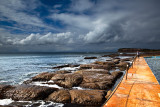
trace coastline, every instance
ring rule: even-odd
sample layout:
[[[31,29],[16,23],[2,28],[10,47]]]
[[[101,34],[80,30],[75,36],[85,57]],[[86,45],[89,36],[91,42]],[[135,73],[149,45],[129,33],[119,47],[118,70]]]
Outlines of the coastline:
[[[14,85],[1,85],[0,88],[1,93],[2,91],[1,98],[2,99],[11,98],[16,101],[19,101],[20,97],[19,96],[25,101],[25,100],[32,101],[37,100],[50,101],[52,102],[64,104],[63,106],[71,105],[80,106],[100,106],[108,99],[111,88],[114,86],[118,78],[122,77],[124,78],[125,72],[123,72],[127,69],[126,65],[131,65],[128,67],[131,67],[133,59],[133,55],[126,53],[122,54],[118,54],[104,55],[100,57],[106,58],[108,59],[107,60],[96,61],[92,63],[77,65],[73,65],[71,64],[58,66],[53,68],[57,72],[50,72],[46,73],[46,72],[36,75],[38,76],[33,77],[27,81],[26,81],[21,85],[16,86]],[[30,95],[28,100],[25,96],[24,92],[24,90],[35,95],[36,99]],[[90,57],[88,56],[83,59],[88,60],[95,59],[99,59],[99,57]],[[13,94],[17,97],[12,98],[11,96],[15,91],[19,91],[21,94],[15,93],[17,94]],[[69,70],[70,68],[75,69],[76,67],[76,72],[70,72]],[[39,97],[43,94],[47,94],[45,98]],[[42,88],[42,90],[40,90],[36,94],[38,88]],[[41,84],[33,84],[37,82],[41,82]],[[119,83],[114,90],[115,91],[118,87]],[[32,89],[31,93],[28,89]],[[52,90],[50,92],[46,91],[48,90]],[[93,98],[88,97],[88,96],[92,96]],[[66,96],[65,99],[64,98],[63,100],[64,96]],[[60,100],[55,100],[58,98]],[[109,60],[108,60],[109,57],[111,59]],[[134,57],[136,54],[135,52]],[[52,86],[54,87],[49,87]]]
[[[146,62],[143,57],[141,57],[136,59],[134,66],[129,69],[128,74],[124,75],[128,77],[127,79],[125,78],[124,77],[122,81],[115,92],[109,100],[102,106],[105,107],[117,107],[115,106],[124,107],[131,107],[133,106],[144,107],[148,106],[153,107],[159,107],[160,104],[159,101],[160,86],[158,82],[153,73]],[[115,101],[116,99],[116,103]]]

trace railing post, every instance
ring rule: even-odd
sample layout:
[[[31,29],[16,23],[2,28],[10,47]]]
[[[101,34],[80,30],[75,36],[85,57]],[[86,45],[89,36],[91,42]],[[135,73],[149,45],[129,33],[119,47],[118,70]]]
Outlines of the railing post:
[[[129,65],[127,63],[126,75],[126,79],[127,81],[128,71]]]
[[[134,60],[133,58],[132,63],[132,67],[133,69]]]

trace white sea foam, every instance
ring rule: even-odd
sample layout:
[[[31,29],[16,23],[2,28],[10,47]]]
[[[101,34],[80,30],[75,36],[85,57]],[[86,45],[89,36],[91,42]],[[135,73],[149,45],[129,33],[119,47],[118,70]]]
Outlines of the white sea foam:
[[[73,71],[77,70],[79,67],[63,67],[65,68],[61,68],[60,70],[64,70]]]
[[[64,105],[65,104],[59,103],[50,102],[49,104],[45,104],[45,102],[41,102],[41,105],[38,107],[46,107],[50,106],[59,107],[63,107]]]
[[[77,87],[72,87],[72,89],[83,90],[92,90],[88,88]]]
[[[1,100],[0,101],[0,105],[8,105],[13,102],[15,101],[11,99],[3,99]]]
[[[15,101],[17,102],[21,102],[24,103],[22,102],[32,103],[32,101]]]
[[[119,56],[119,58],[124,59],[128,58],[132,58],[132,56]]]
[[[26,107],[28,107],[35,106],[34,104],[36,104],[36,106],[37,106],[40,107],[50,107],[48,106],[57,107],[63,107],[65,105],[61,103],[57,103],[49,101],[45,102],[41,100],[37,100],[39,101],[34,102],[31,104],[26,105]]]
[[[53,87],[53,88],[58,88],[58,89],[61,89],[62,87],[60,87],[57,85],[56,84],[50,85],[50,84],[46,84],[50,82],[33,82],[32,85],[38,85],[39,86]],[[51,81],[50,81],[51,82]]]
[[[1,80],[0,82],[3,83],[7,83],[8,81]]]

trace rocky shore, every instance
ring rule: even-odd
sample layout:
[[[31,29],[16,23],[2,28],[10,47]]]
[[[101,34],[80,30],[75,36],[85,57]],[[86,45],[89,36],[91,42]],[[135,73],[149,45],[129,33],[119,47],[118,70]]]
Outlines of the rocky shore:
[[[55,69],[58,71],[54,72],[44,72],[37,75],[28,80],[23,82],[23,84],[19,85],[0,85],[0,99],[8,99],[10,98],[16,101],[22,100],[23,101],[35,101],[39,100],[48,101],[52,101],[57,103],[70,104],[75,104],[81,106],[100,106],[104,103],[107,98],[110,91],[109,91],[114,85],[117,79],[121,77],[124,73],[121,71],[125,71],[127,67],[133,59],[133,57],[123,58],[119,57],[119,55],[115,54],[111,54],[113,55],[105,55],[102,57],[110,57],[110,60],[102,61],[96,61],[92,63],[88,64],[76,65],[69,65],[71,64],[54,67],[51,69]],[[72,68],[77,67],[77,71],[73,72],[69,70],[58,70],[66,67],[70,67]],[[96,57],[86,57],[83,59],[87,60],[94,59],[99,59]],[[37,85],[36,83],[41,83],[41,85]]]
[[[160,56],[160,49],[148,49],[134,48],[122,48],[118,49],[118,52],[123,54],[120,55],[125,56],[133,56],[137,54],[138,51],[139,55],[140,56],[145,57],[156,56]]]

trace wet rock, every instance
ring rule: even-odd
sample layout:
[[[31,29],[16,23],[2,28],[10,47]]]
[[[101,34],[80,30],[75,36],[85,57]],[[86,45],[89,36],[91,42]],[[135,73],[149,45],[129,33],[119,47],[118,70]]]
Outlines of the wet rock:
[[[55,74],[56,73],[47,72],[43,72],[45,73],[40,73],[40,74],[32,78],[32,81],[49,81]]]
[[[121,59],[122,63],[124,61],[132,61],[134,59],[132,58],[124,58],[126,59]]]
[[[116,57],[113,58],[115,59],[119,59],[120,60],[122,58]]]
[[[113,68],[109,65],[105,65],[93,64],[82,64],[84,65],[80,65],[80,69],[106,69],[107,70]]]
[[[32,79],[31,79],[24,81],[23,84],[27,84],[25,85],[32,83],[33,82]]]
[[[83,59],[97,59],[97,57],[86,57]]]
[[[109,81],[114,79],[112,75],[106,74],[100,74],[96,73],[93,75],[89,75],[91,74],[85,75],[83,75],[83,82],[90,83],[98,82],[105,81]]]
[[[48,96],[47,101],[53,101],[59,103],[70,103],[71,102],[71,98],[70,94],[68,90],[59,90],[57,91],[56,91],[49,95],[49,98]]]
[[[107,90],[111,88],[114,84],[114,81],[112,80],[108,81],[110,80],[106,81],[99,82],[95,83],[99,86],[99,89],[103,90]]]
[[[85,82],[92,83],[101,81],[112,80],[113,78],[113,76],[107,71],[109,70],[97,69],[85,69],[87,70],[82,70],[75,72],[78,73],[79,73],[83,75],[83,82]]]
[[[0,99],[4,99],[5,97],[4,96],[7,91],[15,87],[11,86],[12,85],[0,85]]]
[[[115,80],[119,78],[123,75],[123,72],[117,71],[115,71],[110,74],[114,77],[114,81]]]
[[[106,90],[111,88],[114,83],[112,80],[110,81],[104,81],[100,82],[88,83],[84,83],[80,84],[80,87],[86,88],[95,89]]]
[[[93,89],[99,89],[99,85],[98,85],[95,83],[84,83],[86,82],[82,83],[81,82],[80,87]]]
[[[77,71],[74,73],[79,73],[83,75],[89,75],[87,74],[91,75],[94,75],[95,73],[104,74],[109,74],[111,73],[107,70],[101,69],[84,69],[82,70]]]
[[[115,59],[112,61],[116,64],[118,64],[120,60],[121,59]]]
[[[80,65],[78,64],[73,65],[69,64],[65,64],[67,65],[62,65],[54,67],[51,68],[54,69],[58,69],[66,67],[78,67]]]
[[[118,78],[124,73],[117,71],[111,73],[113,74],[108,73],[105,71],[107,73],[101,72],[102,73],[98,72],[94,72],[94,69],[89,72],[89,70],[87,71],[88,70],[83,70],[77,71],[77,73],[81,73],[83,76],[83,80],[81,84],[80,83],[80,87],[87,88],[95,89],[99,89],[103,90],[110,89],[114,84],[117,79]]]
[[[21,85],[17,86],[9,90],[4,93],[2,94],[4,94],[4,98],[12,98],[14,100],[22,100],[26,101],[33,100],[43,100],[48,97],[48,95],[52,93],[57,90],[58,90],[57,88],[43,87],[39,86],[27,85]]]
[[[115,81],[123,75],[123,72],[117,71],[115,71],[110,74],[112,75],[104,75],[106,74],[95,76],[94,78],[94,75],[83,76],[83,78],[84,78],[82,83],[79,85],[84,88],[98,89],[105,90],[109,89],[114,85]]]
[[[124,62],[120,61],[120,63],[116,65],[121,71],[125,71],[129,65],[129,63],[128,62]]]
[[[57,74],[62,74],[71,73],[71,71],[61,70],[59,71],[54,72]]]
[[[84,105],[102,105],[104,103],[105,99],[106,92],[101,90],[70,90],[69,93],[70,91],[71,99],[71,103],[74,103]]]
[[[107,59],[106,61],[108,62],[113,60]]]
[[[81,73],[83,76],[83,80],[81,84],[79,85],[84,88],[99,89],[106,89],[110,88],[113,84],[114,78],[109,72],[104,70],[100,71],[100,69],[99,69],[96,71],[94,71],[94,69],[92,70],[85,70],[77,71],[77,73]]]
[[[109,55],[104,55],[101,57],[109,57]]]
[[[58,69],[66,67],[69,67],[71,65],[67,64],[66,65],[62,65],[54,67],[51,68],[53,69]]]
[[[112,93],[112,91],[110,90],[107,92],[107,95],[105,97],[107,100],[108,98]]]
[[[136,56],[136,52],[135,54],[131,54],[130,52],[130,54],[124,53],[119,56]]]
[[[115,63],[111,61],[104,62],[100,61],[96,61],[96,62],[93,63],[96,64],[103,65],[107,65],[114,66],[115,64]]]
[[[65,88],[73,88],[71,87],[76,86],[82,82],[83,78],[84,77],[80,74],[76,73],[71,73],[73,74],[57,74],[53,77],[50,79],[52,80],[58,85]]]
[[[73,65],[68,66],[70,67],[79,67],[81,65],[79,64],[75,64]]]
[[[120,63],[115,66],[126,69],[128,64],[130,63],[120,61]]]
[[[101,57],[115,57],[120,55],[117,54],[112,54],[108,55],[104,55]]]

